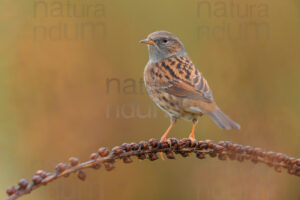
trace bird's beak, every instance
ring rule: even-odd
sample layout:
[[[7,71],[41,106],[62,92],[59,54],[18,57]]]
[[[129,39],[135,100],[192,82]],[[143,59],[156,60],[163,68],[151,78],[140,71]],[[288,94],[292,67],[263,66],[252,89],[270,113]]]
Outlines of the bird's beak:
[[[140,43],[151,45],[155,44],[155,43],[151,38],[147,39],[149,38],[142,40],[141,39]]]

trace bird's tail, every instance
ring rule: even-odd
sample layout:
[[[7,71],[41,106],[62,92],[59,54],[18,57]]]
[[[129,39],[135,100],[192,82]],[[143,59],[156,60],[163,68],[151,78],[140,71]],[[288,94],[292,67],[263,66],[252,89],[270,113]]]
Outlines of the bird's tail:
[[[240,125],[234,121],[219,109],[216,110],[208,113],[208,114],[213,121],[221,128],[228,130],[231,129],[235,129],[240,130]]]

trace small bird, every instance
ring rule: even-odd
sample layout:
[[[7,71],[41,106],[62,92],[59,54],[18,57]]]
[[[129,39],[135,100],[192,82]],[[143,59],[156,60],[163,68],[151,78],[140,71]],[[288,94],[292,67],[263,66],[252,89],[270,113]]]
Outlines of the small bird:
[[[158,106],[170,116],[170,125],[161,138],[161,142],[167,140],[167,135],[173,127],[177,119],[191,120],[193,124],[192,130],[189,136],[192,142],[196,141],[194,136],[196,125],[198,120],[203,114],[207,114],[219,127],[227,130],[232,129],[240,130],[240,125],[235,122],[222,112],[213,99],[212,91],[203,75],[198,71],[186,52],[183,43],[173,34],[166,31],[157,31],[148,35],[147,39],[139,41],[148,45],[149,59],[144,71],[144,78],[146,89],[149,95],[155,103]]]

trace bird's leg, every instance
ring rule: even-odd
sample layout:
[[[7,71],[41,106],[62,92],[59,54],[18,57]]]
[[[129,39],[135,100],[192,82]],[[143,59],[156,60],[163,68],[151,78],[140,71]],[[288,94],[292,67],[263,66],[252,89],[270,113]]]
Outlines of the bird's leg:
[[[192,131],[189,136],[189,139],[191,139],[192,144],[196,142],[196,140],[194,134],[197,122],[197,119],[193,119],[193,124]]]
[[[173,128],[176,122],[176,118],[173,118],[172,116],[171,121],[171,122],[168,128],[161,138],[160,141],[161,142],[166,141],[167,140],[167,136],[172,128]]]
[[[167,140],[167,136],[171,130],[174,126],[176,122],[176,118],[171,117],[171,121],[170,119],[171,122],[168,128],[161,138],[160,141],[161,142],[163,142]],[[164,160],[163,156],[163,152],[160,152],[160,156],[162,160]]]

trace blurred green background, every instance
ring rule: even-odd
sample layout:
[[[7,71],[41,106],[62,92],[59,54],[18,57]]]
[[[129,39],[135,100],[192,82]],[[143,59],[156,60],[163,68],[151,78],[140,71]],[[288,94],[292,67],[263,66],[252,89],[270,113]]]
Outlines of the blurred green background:
[[[148,59],[147,48],[137,42],[155,30],[166,30],[174,33],[180,38],[193,61],[206,78],[213,89],[215,99],[223,110],[242,126],[241,132],[220,130],[210,119],[204,117],[199,121],[196,135],[198,139],[227,140],[246,145],[251,145],[300,157],[300,93],[299,75],[300,55],[300,2],[296,0],[246,0],[240,1],[214,0],[208,1],[202,0],[128,1],[104,0],[34,1],[22,0],[18,1],[0,0],[0,41],[0,150],[1,160],[0,199],[6,198],[5,189],[22,178],[31,178],[35,171],[41,168],[52,171],[56,163],[67,160],[71,155],[85,160],[101,146],[111,147],[127,142],[136,142],[160,137],[170,123],[164,113],[154,106],[141,83],[144,67]],[[278,173],[263,165],[255,165],[250,162],[222,162],[216,159],[199,160],[195,158],[170,160],[153,162],[136,160],[130,165],[116,164],[117,169],[110,172],[87,170],[88,180],[82,183],[75,176],[53,182],[22,199],[59,199],[63,200],[88,199],[110,200],[117,199],[227,199],[279,199],[300,199],[299,178],[283,173]],[[186,138],[191,130],[191,122],[179,121],[169,137]]]

